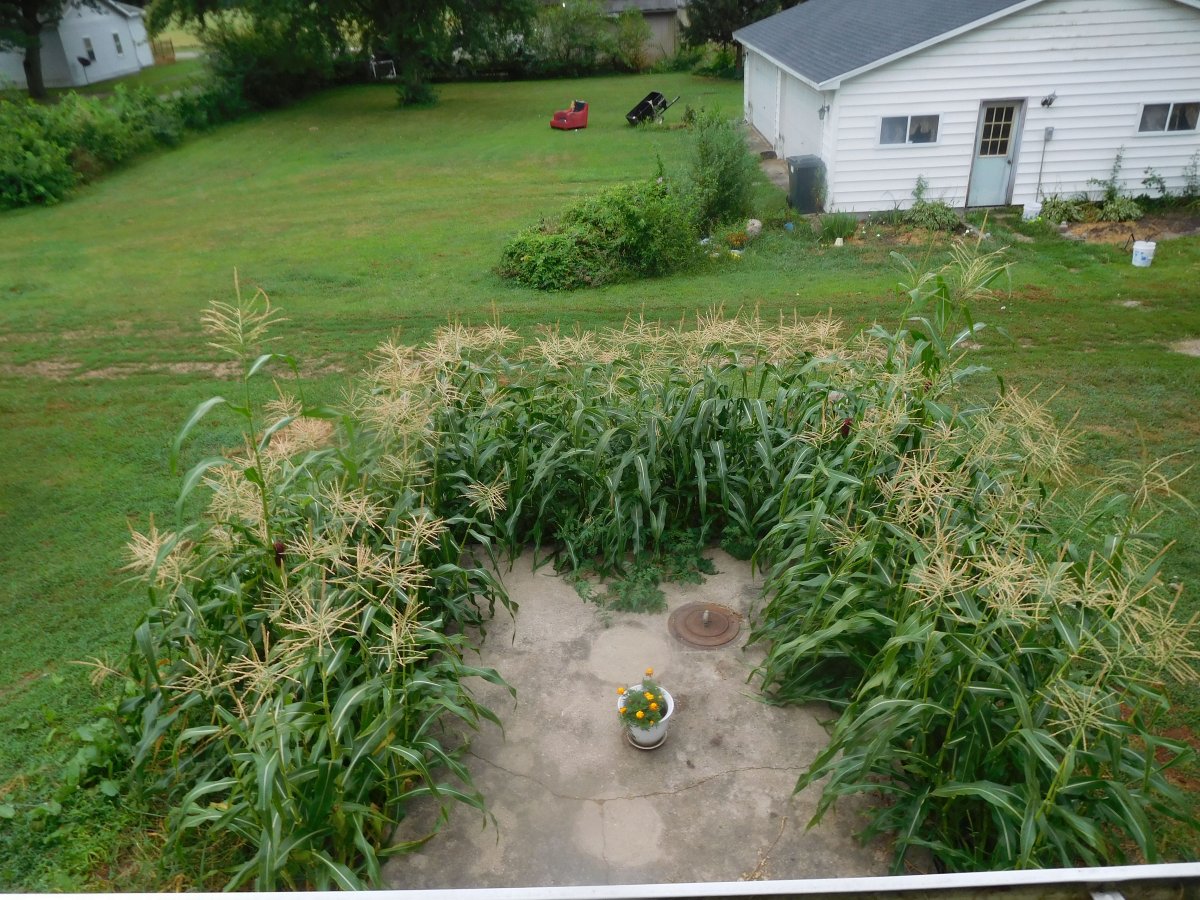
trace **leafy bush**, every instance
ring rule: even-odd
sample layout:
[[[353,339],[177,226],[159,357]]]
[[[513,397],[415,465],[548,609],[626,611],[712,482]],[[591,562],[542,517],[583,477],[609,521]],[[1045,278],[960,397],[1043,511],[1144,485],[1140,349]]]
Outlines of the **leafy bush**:
[[[621,12],[614,21],[613,49],[614,53],[613,60],[617,67],[626,71],[641,72],[646,68],[648,59],[648,46],[652,38],[652,32],[649,24],[640,9],[632,7]]]
[[[942,200],[928,200],[926,196],[928,187],[925,177],[919,175],[913,192],[914,202],[903,214],[903,221],[909,226],[938,231],[954,231],[961,223],[958,216],[951,207]]]
[[[1189,159],[1182,172],[1184,184],[1182,196],[1187,199],[1200,198],[1200,150],[1197,150]]]
[[[1130,197],[1116,196],[1103,202],[1098,211],[1098,217],[1100,221],[1114,222],[1121,221],[1133,221],[1142,217],[1143,211],[1140,205]]]
[[[561,75],[580,75],[595,72],[620,53],[614,38],[613,31],[600,0],[565,0],[565,2],[542,5],[537,14],[531,44],[538,67],[546,74]]]
[[[819,217],[821,240],[831,243],[838,238],[847,239],[855,235],[858,227],[858,220],[856,216],[850,213],[842,212],[825,213]]]
[[[702,110],[694,116],[694,124],[690,127],[691,147],[687,170],[684,176],[688,197],[698,229],[705,232],[718,222],[731,222],[751,215],[753,187],[759,172],[758,160],[748,148],[742,128],[738,123],[721,117],[717,114]]]
[[[0,208],[13,208],[37,204],[48,205],[58,202],[80,179],[69,159],[69,149],[49,139],[41,119],[41,109],[30,102],[0,102]]]
[[[203,32],[203,40],[208,52],[208,62],[214,76],[239,94],[253,107],[274,108],[286,105],[321,88],[332,80],[337,49],[333,36],[293,15],[281,14],[239,18],[219,17]]]
[[[1051,222],[1056,223],[1065,222],[1069,223],[1083,221],[1084,216],[1083,202],[1076,198],[1063,197],[1059,195],[1050,195],[1043,198],[1041,216]]]
[[[1137,203],[1123,194],[1121,178],[1125,149],[1122,145],[1115,155],[1108,177],[1104,179],[1090,178],[1088,182],[1101,188],[1102,195],[1099,201],[1098,218],[1102,221],[1116,221],[1135,220],[1141,217],[1143,213]]]
[[[520,233],[505,244],[497,271],[501,275],[542,290],[564,290],[666,274],[687,268],[700,258],[700,249],[690,210],[668,180],[661,178],[610,188],[569,208],[558,221],[544,222]]]
[[[188,109],[201,95],[188,91],[170,100],[157,97],[145,89],[131,90],[117,84],[109,100],[68,93],[52,105],[0,102],[0,132],[7,147],[0,161],[0,177],[6,186],[0,190],[0,204],[11,206],[58,202],[74,184],[86,181],[155,146],[177,144],[193,121]],[[222,110],[222,117],[229,117],[231,111]]]
[[[604,283],[615,279],[615,273],[610,272],[605,261],[589,251],[588,235],[577,230],[561,230],[559,225],[543,222],[539,226],[523,231],[507,242],[502,251],[498,273],[540,290],[565,290]]]

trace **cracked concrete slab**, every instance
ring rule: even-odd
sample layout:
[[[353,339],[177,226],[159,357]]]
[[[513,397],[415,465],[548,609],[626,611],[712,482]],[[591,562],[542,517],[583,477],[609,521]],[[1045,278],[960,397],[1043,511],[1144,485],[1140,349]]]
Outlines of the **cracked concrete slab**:
[[[477,696],[500,715],[505,731],[485,723],[464,759],[495,821],[459,804],[448,825],[419,852],[390,861],[384,879],[391,888],[417,889],[668,883],[878,875],[887,873],[889,853],[880,842],[862,847],[852,834],[862,828],[861,805],[843,803],[812,830],[806,828],[819,795],[814,787],[793,795],[796,779],[828,741],[822,723],[833,717],[826,707],[778,708],[762,704],[747,676],[762,657],[761,648],[745,647],[746,623],[736,641],[718,649],[693,649],[668,634],[669,611],[689,602],[716,602],[747,616],[761,589],[746,564],[713,550],[718,572],[701,585],[665,585],[669,610],[660,614],[600,613],[547,567],[534,571],[528,554],[516,561],[503,580],[520,607],[515,621],[499,616],[489,628],[481,663],[496,668],[517,690],[516,700],[497,686],[477,682]],[[625,742],[616,717],[616,687],[636,681],[648,665],[677,701],[666,743],[656,751],[639,751]],[[411,840],[426,834],[437,820],[437,803],[421,801],[402,824],[396,839]]]

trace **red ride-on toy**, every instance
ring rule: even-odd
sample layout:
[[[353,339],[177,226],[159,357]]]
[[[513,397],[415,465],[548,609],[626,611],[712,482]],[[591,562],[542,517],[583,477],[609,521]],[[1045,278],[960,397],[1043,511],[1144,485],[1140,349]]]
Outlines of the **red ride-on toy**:
[[[572,130],[586,128],[588,117],[588,102],[575,100],[568,109],[555,112],[550,123],[552,128],[564,130]]]

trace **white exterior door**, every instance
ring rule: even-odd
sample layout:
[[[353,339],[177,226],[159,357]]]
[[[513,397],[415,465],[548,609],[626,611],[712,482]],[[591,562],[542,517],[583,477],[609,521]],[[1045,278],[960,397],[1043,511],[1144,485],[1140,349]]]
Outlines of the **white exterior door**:
[[[966,206],[997,206],[1006,204],[1010,201],[1025,101],[1017,100],[986,101],[981,104]]]

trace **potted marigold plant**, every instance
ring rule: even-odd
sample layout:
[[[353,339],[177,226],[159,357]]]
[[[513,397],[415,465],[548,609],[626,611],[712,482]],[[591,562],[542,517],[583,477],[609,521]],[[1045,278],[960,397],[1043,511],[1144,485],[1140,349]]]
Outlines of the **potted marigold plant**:
[[[617,704],[618,714],[630,742],[640,749],[654,749],[663,743],[667,733],[668,721],[674,710],[674,702],[670,693],[652,680],[654,670],[648,667],[640,683],[617,687]]]

